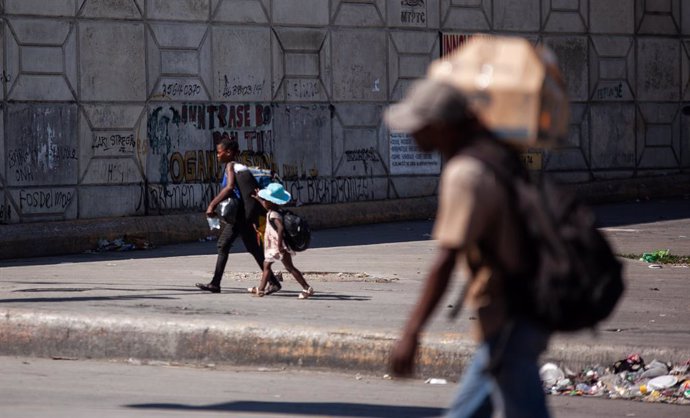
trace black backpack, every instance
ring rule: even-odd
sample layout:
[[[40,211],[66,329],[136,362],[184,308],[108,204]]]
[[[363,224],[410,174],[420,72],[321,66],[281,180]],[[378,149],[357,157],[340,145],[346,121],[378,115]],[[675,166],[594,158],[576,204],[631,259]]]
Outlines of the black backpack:
[[[311,231],[306,219],[286,209],[282,209],[277,212],[281,215],[283,223],[283,238],[288,247],[292,250],[298,252],[306,250],[309,247],[311,238]],[[271,224],[275,229],[276,227],[273,219],[270,219]]]
[[[468,146],[462,153],[480,160],[493,171],[498,179],[508,190],[513,200],[516,219],[524,223],[524,248],[528,258],[525,270],[519,277],[510,277],[511,272],[503,271],[507,277],[506,290],[509,297],[509,306],[513,312],[531,319],[549,331],[575,331],[593,327],[611,314],[624,290],[621,263],[617,260],[604,236],[596,229],[594,213],[574,197],[545,179],[537,183],[531,180],[517,153],[503,144],[491,139]]]

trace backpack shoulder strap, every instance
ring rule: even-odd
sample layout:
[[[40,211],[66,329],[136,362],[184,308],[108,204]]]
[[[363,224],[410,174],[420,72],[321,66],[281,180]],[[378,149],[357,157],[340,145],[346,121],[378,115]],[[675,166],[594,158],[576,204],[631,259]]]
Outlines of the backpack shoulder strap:
[[[279,210],[274,210],[273,212],[277,213],[281,219],[281,221],[283,221],[285,213],[286,212],[282,209],[277,209]],[[277,228],[274,220],[275,219],[267,215],[268,221],[270,222],[273,228],[277,230]]]
[[[516,180],[520,179],[529,182],[529,175],[517,152],[502,143],[498,140],[491,138],[482,138],[469,144],[461,149],[460,154],[472,157],[477,159],[486,165],[498,178],[505,186],[511,186]]]

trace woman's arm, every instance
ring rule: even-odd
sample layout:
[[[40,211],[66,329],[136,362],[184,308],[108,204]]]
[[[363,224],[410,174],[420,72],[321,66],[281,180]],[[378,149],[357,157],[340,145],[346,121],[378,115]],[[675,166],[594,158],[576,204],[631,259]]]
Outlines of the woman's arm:
[[[219,203],[228,198],[234,193],[235,183],[235,175],[233,167],[233,163],[228,163],[226,166],[226,177],[227,181],[226,185],[216,196],[210,203],[206,211],[206,217],[216,217],[215,209]]]

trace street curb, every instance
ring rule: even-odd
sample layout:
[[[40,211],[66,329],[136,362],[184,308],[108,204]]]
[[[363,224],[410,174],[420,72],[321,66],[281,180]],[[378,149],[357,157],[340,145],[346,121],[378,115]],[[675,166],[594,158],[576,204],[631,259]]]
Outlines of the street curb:
[[[201,365],[218,364],[272,367],[298,367],[337,370],[370,375],[386,375],[390,351],[397,334],[342,330],[323,330],[307,328],[266,327],[255,324],[238,325],[216,320],[148,318],[144,320],[137,317],[110,315],[78,315],[58,312],[0,309],[0,355],[57,358],[158,361]],[[656,358],[677,363],[686,361],[690,353],[663,348],[574,344],[570,342],[554,342],[543,360],[565,365],[575,369],[595,364],[610,365],[629,353],[639,353],[645,358]],[[439,377],[455,379],[473,353],[475,344],[460,334],[439,338],[426,338],[419,351],[417,375],[423,377]]]

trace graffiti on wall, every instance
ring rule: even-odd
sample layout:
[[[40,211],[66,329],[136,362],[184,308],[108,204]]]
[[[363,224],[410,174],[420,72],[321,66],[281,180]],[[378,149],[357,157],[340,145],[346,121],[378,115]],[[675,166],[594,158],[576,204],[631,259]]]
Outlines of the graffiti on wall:
[[[374,180],[370,177],[338,177],[334,178],[316,177],[311,178],[287,180],[285,182],[286,189],[292,196],[294,201],[298,204],[326,204],[373,200],[374,198]]]
[[[0,203],[0,224],[5,224],[9,222],[12,218],[12,207],[10,204],[6,203],[2,203],[1,205]]]
[[[76,192],[74,189],[58,188],[48,188],[44,189],[19,190],[17,199],[19,204],[19,209],[22,214],[40,214],[63,213],[76,198]]]
[[[49,142],[37,145],[28,143],[17,148],[10,148],[7,153],[8,169],[8,176],[18,184],[29,183],[38,180],[38,174],[48,172],[59,169],[62,165],[71,161],[76,163],[77,157],[77,152],[76,148],[66,145],[62,145]]]
[[[133,154],[137,143],[134,133],[110,132],[95,132],[93,136],[92,148],[95,156],[129,155]]]
[[[243,83],[236,78],[229,79],[227,75],[222,75],[218,72],[218,79],[219,93],[225,98],[240,98],[248,96],[257,96],[263,93],[266,82],[265,80],[247,83]]]
[[[196,97],[202,95],[202,88],[201,84],[194,82],[188,83],[168,82],[166,83],[161,83],[161,94],[175,98],[180,97]]]
[[[610,85],[600,85],[596,90],[594,96],[594,100],[611,100],[624,99],[627,94],[627,90],[624,86],[622,82],[618,82]]]
[[[426,26],[427,20],[427,8],[425,0],[400,0],[400,23],[412,26]]]
[[[452,33],[445,32],[441,34],[441,57],[445,56],[451,53],[462,46],[473,38],[477,37],[482,38],[491,38],[492,36],[488,34],[482,34],[478,33],[474,34]]]
[[[8,186],[19,186],[67,184],[75,184],[77,179],[78,159],[77,106],[60,104],[46,105],[12,104],[8,106],[5,134],[5,146],[6,178]]]
[[[157,211],[205,208],[215,194],[216,185],[222,176],[222,165],[217,162],[215,147],[224,137],[237,140],[242,151],[236,160],[247,165],[275,169],[273,151],[274,147],[272,107],[265,104],[228,104],[224,103],[204,104],[188,104],[169,104],[151,109],[147,123],[147,131],[149,148],[147,170],[148,185],[143,202],[148,202],[148,207]]]
[[[151,112],[148,123],[148,137],[151,154],[165,157],[158,162],[161,175],[158,179],[162,183],[170,182],[175,183],[185,182],[189,183],[217,181],[221,167],[216,163],[215,146],[224,136],[238,141],[242,153],[239,158],[242,163],[270,168],[273,163],[273,148],[272,113],[270,105],[256,104],[184,104],[179,106],[158,107]]]
[[[142,189],[142,195],[136,209],[141,210],[143,205],[147,205],[149,212],[158,213],[162,213],[172,211],[204,211],[218,192],[218,185],[212,184],[154,184]]]

